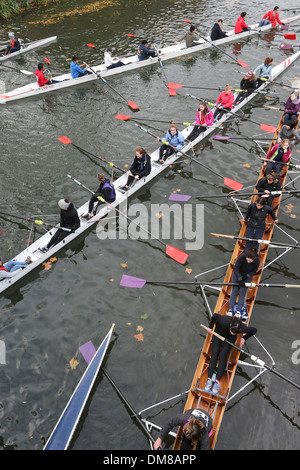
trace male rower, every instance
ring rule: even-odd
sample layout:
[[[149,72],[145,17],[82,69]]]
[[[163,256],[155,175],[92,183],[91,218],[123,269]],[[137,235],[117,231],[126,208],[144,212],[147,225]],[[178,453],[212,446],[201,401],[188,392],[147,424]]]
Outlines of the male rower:
[[[195,46],[199,44],[197,41],[201,38],[200,37],[195,31],[195,26],[191,25],[189,30],[177,41],[174,42],[176,43],[181,42],[184,40],[185,40],[187,48]]]
[[[78,62],[79,60],[77,56],[73,56],[72,61],[70,65],[71,77],[73,78],[77,78],[89,74],[93,73],[87,70],[89,66],[88,65],[86,62],[83,62],[82,66],[79,65]],[[84,66],[85,66],[85,69],[84,70],[80,67]]]
[[[148,47],[148,42],[147,40],[143,40],[139,46],[138,49],[138,60],[140,61],[148,59],[150,57],[154,57],[156,56],[156,52],[155,48],[151,47],[153,48]]]
[[[221,39],[227,37],[227,33],[222,29],[223,20],[221,19],[219,19],[214,25],[211,31],[211,40],[213,41]]]

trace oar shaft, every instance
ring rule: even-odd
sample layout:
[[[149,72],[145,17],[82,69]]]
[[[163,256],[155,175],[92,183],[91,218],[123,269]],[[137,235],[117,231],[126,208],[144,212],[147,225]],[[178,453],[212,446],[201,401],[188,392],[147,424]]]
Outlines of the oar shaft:
[[[221,234],[211,233],[213,235],[217,237],[228,238],[232,239],[236,239],[246,241],[254,241],[258,243],[271,245],[278,246],[294,248],[300,248],[296,243],[296,245],[280,243],[281,242],[274,242],[270,240],[259,239],[255,239],[244,237],[229,235],[225,235]]]
[[[247,193],[233,193],[217,195],[205,196],[194,196],[195,198],[202,199],[219,198],[240,196],[238,197],[245,196],[251,196],[255,195],[260,196],[264,195],[267,196],[278,196],[282,194],[290,194],[299,193],[300,191],[300,190],[285,190],[281,191],[271,191],[268,193],[263,192]]]
[[[89,151],[86,150],[77,145],[72,142],[72,145],[79,150],[92,156],[93,157],[98,159],[103,162],[108,164],[108,165],[117,169],[123,172],[124,173],[127,171],[123,169],[113,163],[106,160],[105,159],[94,154]]]

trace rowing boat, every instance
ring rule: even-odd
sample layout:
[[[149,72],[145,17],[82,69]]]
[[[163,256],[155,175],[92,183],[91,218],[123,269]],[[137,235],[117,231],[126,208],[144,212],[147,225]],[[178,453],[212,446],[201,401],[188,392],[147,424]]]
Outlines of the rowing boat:
[[[83,217],[88,211],[89,200],[77,209],[80,219],[81,224],[74,234],[73,232],[55,246],[51,247],[48,252],[42,253],[40,249],[46,246],[57,229],[53,228],[26,248],[13,259],[24,262],[29,255],[32,261],[26,268],[16,271],[14,276],[0,281],[0,294],[12,287],[17,283],[22,281],[24,277],[50,259],[56,255],[59,250],[63,249],[85,233],[97,222],[120,205],[125,202],[145,185],[155,178],[163,171],[178,160],[181,156],[181,152],[173,153],[164,165],[159,164],[159,147],[151,155],[151,173],[147,176],[139,180],[124,194],[121,189],[127,183],[127,174],[125,173],[114,181],[114,186],[116,193],[116,199],[111,205],[102,205],[95,216],[88,221]],[[226,121],[231,116],[257,96],[254,92],[233,109],[231,114],[226,114],[214,125],[201,134],[196,139],[184,146],[182,150],[186,153],[196,145],[208,137],[215,131],[216,127],[222,126]],[[286,70],[300,55],[300,50],[272,68],[272,79],[274,79]],[[193,124],[182,131],[185,138],[189,135],[193,128]],[[258,90],[264,89],[269,84],[265,81]]]
[[[31,51],[45,46],[48,45],[57,40],[57,36],[53,36],[53,37],[46,38],[32,42],[31,42],[24,44],[21,41],[21,49],[11,54],[5,55],[4,53],[5,49],[1,50],[0,53],[0,63],[5,61],[14,59],[18,58],[21,54],[27,53]]]
[[[273,28],[271,24],[258,29],[258,24],[251,25],[251,30],[235,35],[234,30],[228,31],[228,37],[214,41],[213,46],[208,35],[205,39],[199,39],[199,45],[187,49],[184,43],[180,43],[158,49],[158,56],[141,61],[139,61],[137,55],[132,56],[122,59],[124,66],[114,68],[107,70],[104,64],[99,65],[92,68],[93,73],[77,78],[71,78],[70,73],[65,74],[52,78],[59,83],[55,83],[41,87],[35,82],[16,89],[1,95],[0,96],[0,104],[4,104],[32,96],[39,97],[50,92],[56,91],[74,86],[80,85],[97,80],[99,74],[104,78],[118,74],[131,71],[161,62],[197,52],[225,44],[250,37],[261,32],[266,32]],[[284,19],[284,23],[288,24],[300,19],[300,15]]]
[[[88,366],[65,408],[52,432],[43,450],[66,450],[69,446],[72,438],[92,389],[100,369],[109,344],[114,327],[114,323],[104,339],[88,365]]]
[[[193,379],[185,405],[184,411],[194,408],[200,408],[210,414],[213,420],[213,433],[211,437],[211,448],[214,449],[228,400],[234,378],[240,355],[240,350],[232,348],[231,352],[228,355],[226,369],[220,381],[221,388],[218,394],[214,395],[204,390],[205,384],[208,378],[208,368],[212,352],[212,334],[207,333]],[[266,228],[260,248],[259,252],[260,264],[259,268],[252,281],[254,286],[248,289],[246,299],[248,318],[246,322],[249,326],[249,324],[265,263],[274,228],[274,222],[269,214],[266,220]],[[219,295],[214,312],[225,316],[228,310],[231,287],[224,284],[232,282],[232,276],[235,262],[244,250],[245,242],[241,238],[245,237],[247,225],[243,221],[240,231],[234,250],[232,254],[224,280],[224,283]],[[182,428],[179,427],[173,448],[177,450],[180,449],[182,434]],[[284,114],[283,114],[268,150],[270,150],[275,143],[279,132],[283,124]],[[280,178],[281,186],[284,187],[289,167],[287,165],[283,167]],[[282,195],[281,193],[273,202],[273,210],[277,216]],[[258,180],[265,176],[265,170],[263,166],[258,179]],[[257,196],[253,195],[251,199],[251,204],[257,200]],[[238,339],[236,344],[238,344],[241,335],[238,335]],[[255,188],[253,193],[258,192]]]

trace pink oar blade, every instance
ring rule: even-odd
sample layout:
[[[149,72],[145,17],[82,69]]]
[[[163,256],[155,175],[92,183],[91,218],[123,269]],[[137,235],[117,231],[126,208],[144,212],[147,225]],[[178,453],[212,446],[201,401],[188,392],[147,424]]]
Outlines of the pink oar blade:
[[[168,88],[174,88],[174,89],[178,88],[182,88],[183,86],[183,85],[170,82],[170,83],[167,84]]]
[[[96,350],[92,342],[90,341],[79,347],[79,351],[80,351],[83,357],[87,363],[88,364],[90,363],[96,352]]]
[[[185,264],[186,261],[188,257],[188,254],[170,245],[167,245],[166,252],[167,255],[176,261],[181,264]]]
[[[62,136],[58,138],[59,141],[65,144],[69,144],[73,142],[69,139],[69,138],[65,136]]]
[[[227,136],[215,135],[214,134],[213,139],[218,140],[228,140],[232,137]]]
[[[289,50],[293,48],[293,45],[291,44],[285,43],[281,43],[279,46],[280,49],[283,50]]]
[[[240,183],[229,178],[225,177],[224,180],[224,184],[230,188],[234,190],[239,190],[243,188],[243,184]]]
[[[265,124],[261,124],[261,129],[267,132],[274,133],[277,129],[277,127],[272,126]]]
[[[134,277],[126,275],[122,275],[122,277],[120,283],[121,286],[135,288],[141,288],[146,284],[146,280],[139,278]]]
[[[169,198],[169,200],[181,202],[185,202],[189,200],[192,197],[189,195],[185,195],[174,193],[172,193]]]
[[[237,63],[242,66],[242,67],[247,68],[250,66],[244,62],[240,60],[237,60]]]
[[[281,30],[288,30],[290,26],[291,25],[287,24],[285,25],[278,25],[278,29]]]
[[[131,116],[120,114],[118,114],[114,117],[117,119],[126,121],[131,119]]]

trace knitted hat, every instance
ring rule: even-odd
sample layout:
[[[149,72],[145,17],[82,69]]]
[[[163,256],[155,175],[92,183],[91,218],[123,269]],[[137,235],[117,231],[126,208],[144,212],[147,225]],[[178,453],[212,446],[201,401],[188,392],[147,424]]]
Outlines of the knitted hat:
[[[67,210],[70,204],[70,201],[66,198],[67,199],[63,199],[59,200],[58,205],[61,209],[66,210]]]
[[[252,78],[253,74],[253,71],[251,70],[249,71],[245,74],[245,78],[249,79]]]
[[[8,36],[10,39],[14,39],[15,36],[13,32],[9,32],[8,35]]]

